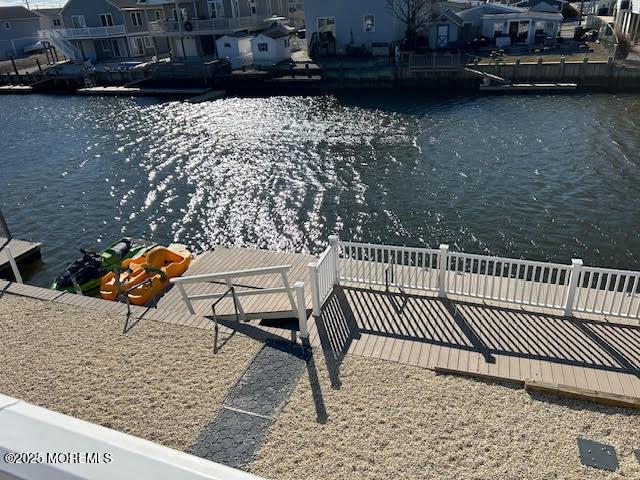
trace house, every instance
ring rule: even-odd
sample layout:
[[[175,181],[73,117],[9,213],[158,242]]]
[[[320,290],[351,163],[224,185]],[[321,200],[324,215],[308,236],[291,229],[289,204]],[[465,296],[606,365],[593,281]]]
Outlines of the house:
[[[372,52],[376,49],[384,49],[389,53],[395,45],[402,41],[405,35],[405,25],[392,13],[387,0],[305,0],[305,22],[307,43],[309,52],[313,55],[330,54],[342,54]]]
[[[431,49],[444,49],[464,46],[463,31],[464,20],[458,15],[451,10],[447,10],[440,14],[434,14],[432,19],[429,23],[428,30],[428,44]]]
[[[523,0],[513,4],[514,6],[522,8],[527,8],[530,10],[542,12],[556,12],[561,13],[564,7],[567,2],[563,0]]]
[[[291,35],[296,29],[282,24],[275,24],[272,28],[260,33],[255,37],[251,41],[253,57],[253,62],[255,65],[264,66],[274,65],[287,60],[291,60]]]
[[[35,9],[31,11],[39,16],[40,22],[40,30],[46,30],[59,29],[63,28],[63,19],[61,14],[62,8],[44,8],[40,9]]]
[[[5,59],[11,56],[20,56],[24,54],[24,48],[32,45],[38,41],[38,33],[40,22],[40,17],[26,8],[19,6],[9,6],[7,7],[0,7],[0,59]]]
[[[615,26],[619,31],[630,39],[632,45],[640,44],[640,0],[618,0],[615,10]]]
[[[270,28],[264,19],[275,16],[288,18],[289,0],[138,0],[138,4],[161,10],[149,25],[151,35],[169,42],[172,57],[176,58],[200,60],[204,57],[216,57],[216,40],[222,36],[241,32],[246,33],[258,32]]]
[[[249,65],[253,63],[252,44],[251,43],[253,36],[248,34],[239,33],[224,35],[216,40],[216,45],[218,57],[229,61],[233,69],[237,69]]]
[[[57,16],[62,17],[62,24],[64,28],[57,28],[52,18],[53,28],[57,35],[47,35],[54,41],[60,37],[64,41],[68,42],[81,52],[82,57],[87,60],[96,61],[109,61],[135,57],[150,57],[168,51],[168,43],[154,42],[148,31],[149,16],[153,14],[144,7],[139,6],[136,0],[68,0]]]
[[[563,19],[562,14],[557,12],[545,12],[498,4],[486,4],[456,13],[463,21],[463,41],[468,41],[474,38],[483,37],[488,39],[501,47],[516,45],[525,45],[530,47],[543,42],[549,37],[554,38],[559,34],[561,23]]]

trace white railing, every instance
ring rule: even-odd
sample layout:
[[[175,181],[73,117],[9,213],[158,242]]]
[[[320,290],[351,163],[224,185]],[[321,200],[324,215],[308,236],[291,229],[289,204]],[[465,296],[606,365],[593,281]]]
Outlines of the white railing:
[[[192,301],[198,301],[224,298],[228,293],[189,294],[184,286],[189,285],[216,282],[223,282],[232,290],[239,316],[246,320],[254,318],[264,319],[269,318],[269,312],[262,312],[249,314],[245,312],[240,301],[240,297],[276,294],[286,294],[291,306],[291,310],[287,312],[276,312],[280,318],[283,314],[290,314],[299,319],[299,333],[301,338],[308,338],[308,331],[305,298],[304,293],[304,282],[298,282],[292,288],[289,282],[288,275],[291,265],[285,265],[244,270],[223,272],[175,278],[171,279],[171,283],[177,286],[188,310],[192,315],[196,313]],[[282,282],[282,287],[251,289],[234,284],[234,280],[241,278],[260,276],[267,275],[280,275]]]
[[[340,259],[339,264],[340,280],[371,285],[386,286],[390,285],[401,288],[407,288],[434,291],[438,290],[437,272],[439,249],[429,249],[379,245],[351,242],[340,242]]]
[[[640,296],[638,290],[640,286],[640,272],[582,267],[577,284],[577,291],[575,296],[574,311],[633,318],[638,318],[640,311]]]
[[[466,297],[500,301],[517,304],[553,308],[564,308],[571,271],[571,266],[558,264],[451,252],[448,256],[447,263],[445,292]]]
[[[47,41],[60,51],[70,60],[75,62],[79,62],[83,60],[82,52],[61,34],[59,30],[41,30],[39,33],[39,38]]]
[[[318,317],[321,313],[321,307],[325,302],[333,290],[334,286],[339,283],[338,262],[338,237],[330,235],[329,240],[330,245],[320,256],[318,260],[309,264],[313,302],[313,314]]]
[[[607,269],[583,266],[582,260],[574,259],[571,265],[452,252],[447,245],[441,245],[439,249],[404,247],[340,241],[333,236],[329,247],[316,262],[310,264],[314,316],[320,315],[322,307],[332,290],[332,286],[347,283],[413,290],[435,292],[441,297],[452,295],[457,297],[497,301],[513,304],[562,310],[566,316],[581,312],[640,319],[640,272]]]
[[[263,19],[257,17],[249,16],[247,17],[207,19],[192,19],[180,22],[174,20],[158,21],[149,23],[149,32],[157,34],[169,34],[182,33],[187,34],[192,33],[223,33],[252,28],[257,28],[262,26],[266,26]]]
[[[126,30],[124,25],[114,25],[116,26],[98,27],[68,28],[54,30],[64,37],[68,39],[95,38],[105,38],[124,35]]]

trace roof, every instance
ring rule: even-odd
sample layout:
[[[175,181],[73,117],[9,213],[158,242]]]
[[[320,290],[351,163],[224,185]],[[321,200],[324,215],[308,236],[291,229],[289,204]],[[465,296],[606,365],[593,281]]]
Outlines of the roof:
[[[43,8],[41,9],[35,9],[31,11],[35,13],[37,13],[36,14],[52,18],[57,16],[61,13],[62,9],[63,8]]]
[[[523,12],[519,12],[499,14],[487,14],[482,16],[482,20],[517,19],[526,19],[539,20],[556,21],[561,22],[563,19],[562,13],[542,12],[531,10],[527,10]]]
[[[145,4],[140,4],[135,0],[107,0],[111,3],[120,8],[129,8],[140,9]]]
[[[464,20],[459,16],[451,10],[447,10],[438,15],[434,15],[431,22],[434,23],[440,21],[441,19],[445,19],[450,21],[458,26],[462,26],[464,24]]]
[[[284,38],[290,36],[296,29],[293,27],[282,25],[277,25],[261,33],[261,34],[270,38],[275,39]]]
[[[25,19],[32,18],[40,18],[36,14],[22,6],[10,6],[8,7],[0,7],[0,19],[7,20]]]

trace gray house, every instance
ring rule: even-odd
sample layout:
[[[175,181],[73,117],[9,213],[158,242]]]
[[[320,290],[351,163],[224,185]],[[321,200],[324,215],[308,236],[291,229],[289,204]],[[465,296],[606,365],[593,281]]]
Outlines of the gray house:
[[[58,29],[63,28],[63,19],[61,14],[62,8],[44,8],[42,9],[34,9],[31,11],[40,17],[40,30],[47,30]]]
[[[18,6],[14,7],[0,7],[0,59],[5,59],[11,56],[19,56],[23,55],[25,47],[31,46],[38,42],[38,33],[40,22],[39,16],[23,7]]]
[[[59,30],[60,34],[74,45],[81,51],[84,58],[93,61],[104,61],[117,60],[133,57],[148,57],[160,54],[168,51],[168,44],[162,42],[156,43],[149,34],[149,12],[135,0],[68,0],[61,12],[64,28]]]
[[[149,25],[150,33],[154,38],[168,40],[173,58],[201,60],[203,57],[216,57],[216,40],[224,35],[258,32],[269,29],[276,20],[272,17],[289,19],[289,0],[137,0],[138,6],[145,6],[148,11],[154,11]]]
[[[305,21],[308,49],[313,54],[332,53],[341,54],[358,53],[364,51],[386,53],[390,52],[392,47],[403,39],[405,34],[405,25],[393,15],[386,0],[305,0]]]

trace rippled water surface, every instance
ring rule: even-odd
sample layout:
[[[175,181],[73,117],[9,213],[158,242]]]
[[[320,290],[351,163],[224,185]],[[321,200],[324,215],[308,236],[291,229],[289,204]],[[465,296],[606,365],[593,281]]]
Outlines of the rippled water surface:
[[[334,231],[343,238],[396,244],[436,246],[448,242],[454,250],[566,262],[575,256],[590,264],[640,269],[640,97],[604,95],[436,98],[404,94],[371,94],[312,97],[236,98],[196,105],[173,101],[45,96],[0,97],[0,204],[16,237],[44,242],[44,266],[34,273],[33,282],[44,285],[83,247],[98,249],[125,234],[162,242],[181,241],[199,251],[219,244],[319,252]]]

